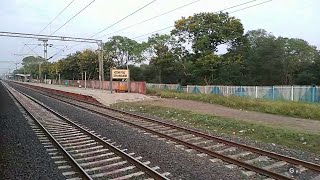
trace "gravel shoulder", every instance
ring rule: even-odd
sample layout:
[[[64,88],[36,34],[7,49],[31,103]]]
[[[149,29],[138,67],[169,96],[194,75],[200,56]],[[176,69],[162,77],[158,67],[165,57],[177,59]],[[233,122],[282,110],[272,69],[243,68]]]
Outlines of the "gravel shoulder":
[[[27,122],[27,121],[16,105],[6,91],[0,82],[0,97],[1,101],[0,106],[0,179],[65,179],[52,160],[43,146],[37,138]]]
[[[316,120],[305,119],[299,118],[295,118],[282,116],[250,111],[234,109],[226,107],[219,105],[189,100],[173,99],[162,98],[158,98],[157,100],[152,101],[148,101],[136,102],[137,104],[152,105],[174,108],[200,113],[230,118],[237,120],[246,121],[265,125],[281,127],[286,127],[286,128],[295,130],[307,133],[320,134],[320,121]]]

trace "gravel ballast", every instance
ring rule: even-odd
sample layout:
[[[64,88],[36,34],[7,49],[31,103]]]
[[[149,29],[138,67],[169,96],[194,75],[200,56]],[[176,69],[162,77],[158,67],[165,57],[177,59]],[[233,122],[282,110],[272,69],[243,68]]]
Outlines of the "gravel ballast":
[[[0,108],[0,179],[65,179],[52,160],[43,146],[37,138],[27,121],[7,92],[0,82],[0,101],[1,99]]]
[[[171,174],[168,178],[173,179],[247,179],[246,175],[240,172],[239,168],[229,169],[225,167],[226,163],[222,162],[211,162],[209,157],[198,157],[195,153],[189,153],[177,147],[173,144],[167,143],[167,141],[160,141],[131,127],[122,124],[116,121],[110,120],[92,113],[74,107],[32,91],[17,86],[13,86],[34,97],[60,113],[65,116],[84,125],[99,134],[108,138],[116,142],[117,145],[121,145],[121,149],[127,149],[128,153],[134,152],[136,156],[142,156],[143,160],[151,161],[152,166],[158,166],[161,168],[158,172],[168,172]]]

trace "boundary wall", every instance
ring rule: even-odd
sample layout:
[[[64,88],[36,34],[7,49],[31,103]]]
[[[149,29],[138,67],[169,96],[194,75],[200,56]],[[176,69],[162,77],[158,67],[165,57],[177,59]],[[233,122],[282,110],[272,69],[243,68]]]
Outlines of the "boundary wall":
[[[147,83],[147,88],[152,88],[166,90],[171,90],[179,92],[193,93],[206,94],[213,94],[225,96],[239,96],[244,97],[265,99],[274,100],[282,100],[297,101],[301,101],[319,103],[320,101],[320,86],[260,86],[225,86],[217,85],[203,86],[193,85],[181,86],[177,84],[159,84]]]

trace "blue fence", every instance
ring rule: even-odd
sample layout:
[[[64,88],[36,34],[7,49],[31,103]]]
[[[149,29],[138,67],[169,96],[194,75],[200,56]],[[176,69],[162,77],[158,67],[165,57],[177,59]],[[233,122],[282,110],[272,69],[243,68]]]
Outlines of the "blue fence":
[[[147,88],[153,88],[167,90],[174,90],[178,92],[196,93],[209,94],[215,94],[225,96],[238,96],[245,97],[266,99],[273,100],[286,100],[295,101],[316,102],[320,102],[320,91],[319,86],[222,86],[218,85],[208,86],[201,86],[195,85],[181,86],[177,84],[157,84],[147,83]]]

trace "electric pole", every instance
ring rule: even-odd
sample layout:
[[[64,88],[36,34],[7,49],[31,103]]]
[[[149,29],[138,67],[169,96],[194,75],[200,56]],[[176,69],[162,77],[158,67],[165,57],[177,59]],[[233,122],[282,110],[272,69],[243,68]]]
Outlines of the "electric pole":
[[[100,89],[103,89],[104,74],[103,61],[103,43],[101,42],[99,42],[98,45],[99,50],[98,51],[99,68],[99,79],[100,85],[99,83]]]
[[[48,59],[47,58],[47,48],[48,46],[51,47],[54,45],[52,44],[48,44],[48,39],[46,38],[39,38],[38,40],[43,42],[44,52],[44,57],[43,55],[44,61],[45,63]],[[41,71],[41,64],[44,62],[39,62],[39,78],[40,82],[42,78]]]

